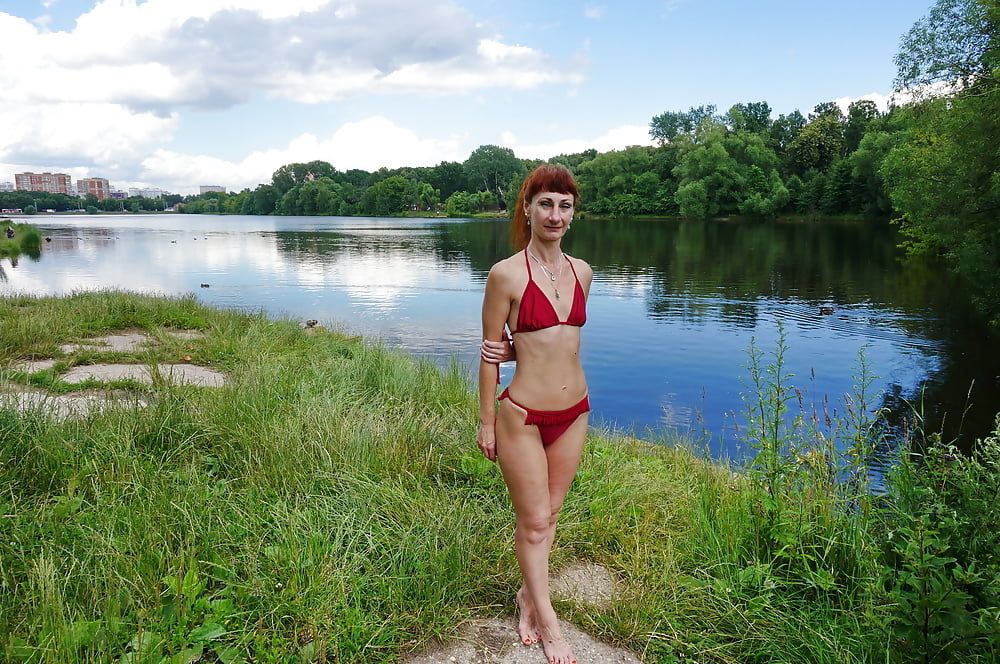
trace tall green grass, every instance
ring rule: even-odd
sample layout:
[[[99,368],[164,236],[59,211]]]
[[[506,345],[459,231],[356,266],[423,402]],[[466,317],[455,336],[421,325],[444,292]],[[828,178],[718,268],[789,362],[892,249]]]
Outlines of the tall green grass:
[[[159,384],[143,388],[153,405],[143,410],[127,404],[69,422],[0,405],[0,652],[5,660],[42,662],[289,661],[394,662],[434,637],[448,638],[472,615],[507,615],[519,577],[513,551],[513,517],[501,477],[474,447],[477,404],[460,367],[447,371],[338,333],[305,334],[293,322],[204,308],[195,301],[105,292],[58,298],[0,297],[0,366],[18,358],[58,356],[60,344],[120,329],[144,329],[162,342],[132,359],[155,363],[186,354],[231,376],[226,388],[208,389]],[[987,662],[997,643],[982,631],[996,622],[984,608],[996,599],[996,587],[968,576],[969,565],[981,580],[996,572],[990,539],[932,572],[910,547],[920,526],[946,506],[964,515],[946,534],[950,552],[971,530],[988,527],[984,487],[997,476],[996,456],[941,467],[964,478],[954,493],[940,493],[925,464],[906,461],[890,495],[876,498],[866,489],[863,446],[875,435],[857,398],[857,421],[827,426],[822,418],[773,419],[796,400],[777,358],[758,355],[750,406],[761,406],[745,437],[759,448],[756,464],[742,472],[704,462],[680,446],[657,446],[594,431],[562,516],[553,565],[587,558],[610,568],[621,593],[606,610],[561,603],[559,610],[594,635],[628,646],[652,662],[883,661],[904,658],[919,641],[934,662],[941,648]],[[916,610],[930,600],[913,579],[951,574],[962,565],[963,604],[950,603],[947,616],[973,616],[948,646],[944,615],[922,630]],[[179,328],[203,330],[202,339],[180,342],[166,333]],[[934,555],[945,559],[940,526]]]

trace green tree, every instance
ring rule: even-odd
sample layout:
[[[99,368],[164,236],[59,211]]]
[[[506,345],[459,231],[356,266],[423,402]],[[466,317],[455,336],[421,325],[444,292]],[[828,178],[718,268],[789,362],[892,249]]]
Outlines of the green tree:
[[[679,135],[693,133],[703,121],[715,119],[716,105],[704,105],[697,107],[692,107],[686,112],[667,111],[654,117],[650,123],[650,136],[662,145],[670,142]]]
[[[431,186],[439,191],[439,197],[446,199],[456,192],[464,189],[467,179],[464,167],[461,163],[442,161],[436,166],[431,168],[426,180]]]
[[[779,150],[785,150],[790,143],[796,138],[799,132],[806,124],[806,119],[797,109],[791,113],[779,115],[778,119],[772,123],[770,132],[771,142],[774,147]]]
[[[948,87],[957,86],[961,88],[996,80],[998,52],[1000,48],[1000,8],[994,0],[938,0],[932,7],[927,16],[916,22],[903,38],[901,49],[894,58],[897,69],[897,85],[918,94],[931,94],[931,85],[944,83]]]
[[[651,147],[633,146],[620,150],[613,150],[599,154],[594,158],[580,164],[576,173],[581,192],[581,196],[587,209],[602,213],[610,212],[606,207],[614,196],[628,194],[637,194],[637,179],[654,169]],[[649,189],[649,178],[639,186],[650,196],[649,205],[653,203],[653,196]]]
[[[847,155],[856,150],[869,126],[880,117],[880,113],[874,101],[863,99],[849,103],[847,121],[844,130],[844,150]]]
[[[473,192],[459,191],[453,193],[445,202],[445,213],[449,216],[469,216],[484,210],[493,203],[493,195],[489,192]]]
[[[771,125],[771,107],[764,101],[759,102],[739,103],[734,105],[726,112],[726,122],[733,131],[743,131],[764,134],[769,132]]]
[[[252,214],[269,215],[274,213],[278,197],[276,188],[268,184],[260,184],[254,191],[252,195]]]
[[[786,151],[794,172],[802,174],[811,169],[826,170],[842,152],[844,143],[843,129],[838,108],[837,113],[827,112],[816,114],[812,120],[798,132],[796,136],[788,145]]]
[[[430,184],[425,182],[420,182],[417,188],[417,199],[422,210],[433,210],[440,200],[440,192]]]
[[[397,214],[408,209],[416,202],[418,194],[418,183],[396,174],[380,181],[368,188],[362,196],[361,209],[365,214],[384,215]]]
[[[887,155],[880,170],[912,252],[942,254],[953,269],[965,276],[979,306],[996,325],[1000,325],[1000,167],[1000,75],[1000,7],[994,2],[970,0],[938,0],[925,18],[917,22],[905,36],[896,59],[899,84],[912,89],[942,81],[957,83],[946,96],[926,99],[903,112],[910,124]]]
[[[511,149],[493,145],[482,145],[473,151],[463,165],[469,184],[477,190],[488,191],[494,195],[498,206],[502,208],[506,206],[505,197],[510,184],[524,170],[521,160],[517,158]]]

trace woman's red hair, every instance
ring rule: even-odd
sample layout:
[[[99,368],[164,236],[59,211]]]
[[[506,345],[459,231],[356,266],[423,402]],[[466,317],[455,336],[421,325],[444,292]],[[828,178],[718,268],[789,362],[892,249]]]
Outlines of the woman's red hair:
[[[574,199],[574,206],[579,202],[579,193],[577,184],[571,172],[564,166],[557,164],[542,164],[537,167],[526,177],[520,189],[514,209],[514,213],[511,228],[511,237],[514,247],[518,250],[524,249],[527,245],[531,236],[524,207],[526,202],[530,202],[539,192],[548,192],[572,195]]]

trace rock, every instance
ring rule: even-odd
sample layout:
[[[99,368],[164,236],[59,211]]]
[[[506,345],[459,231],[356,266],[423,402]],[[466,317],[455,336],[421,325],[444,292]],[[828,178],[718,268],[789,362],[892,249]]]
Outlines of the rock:
[[[30,374],[49,369],[51,369],[56,363],[56,359],[44,359],[42,360],[22,361],[12,365],[12,369]]]
[[[519,641],[516,622],[511,618],[498,619],[476,619],[461,627],[453,641],[432,643],[422,650],[402,660],[406,664],[440,664],[446,662],[459,662],[473,664],[546,664],[545,654],[540,644],[525,646]],[[577,562],[561,571],[549,581],[553,596],[567,601],[599,607],[608,607],[616,592],[614,579],[606,568],[593,563]],[[569,623],[560,620],[561,629],[579,664],[640,664],[639,658],[629,651],[598,641]]]
[[[72,353],[82,350],[90,350],[120,352],[133,351],[153,341],[145,332],[138,331],[113,334],[89,339],[73,344],[66,344],[60,347],[63,352]]]
[[[432,643],[423,650],[401,660],[405,664],[442,664],[446,662],[457,662],[471,664],[546,664],[543,648],[538,644],[526,647],[519,642],[516,630],[516,624],[513,619],[477,619],[463,626],[454,640],[447,643]],[[600,642],[568,623],[560,621],[562,632],[572,648],[578,664],[641,664],[639,658],[628,651]]]

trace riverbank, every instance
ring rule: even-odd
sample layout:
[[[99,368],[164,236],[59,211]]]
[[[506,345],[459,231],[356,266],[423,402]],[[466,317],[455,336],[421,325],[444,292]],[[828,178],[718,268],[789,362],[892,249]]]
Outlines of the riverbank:
[[[68,360],[59,347],[92,335],[141,329],[165,341],[129,357],[145,364],[176,362],[182,356],[227,375],[225,386],[119,385],[143,396],[80,419],[61,421],[0,405],[0,587],[0,631],[5,659],[17,661],[157,661],[168,654],[231,661],[394,661],[438,638],[446,640],[476,616],[507,616],[517,582],[511,512],[499,473],[474,446],[476,403],[461,369],[443,373],[432,365],[331,331],[309,334],[294,322],[205,308],[193,298],[171,299],[104,292],[57,298],[0,297],[0,364],[8,381],[57,391],[67,389],[55,370],[107,359],[101,351],[80,352]],[[560,602],[559,613],[587,632],[658,662],[873,661],[946,648],[970,661],[990,661],[997,654],[996,587],[972,577],[996,573],[997,559],[996,474],[953,457],[942,462],[959,496],[929,490],[937,484],[904,464],[888,497],[875,501],[862,482],[838,484],[830,479],[835,450],[790,448],[794,431],[772,441],[760,434],[761,464],[742,473],[704,462],[681,445],[658,447],[594,431],[563,513],[551,564],[558,570],[583,560],[599,563],[612,572],[619,594],[605,609]],[[924,553],[958,562],[915,563],[908,545],[939,503],[953,506],[951,524],[934,521],[934,542],[921,538]],[[907,571],[953,589],[944,597],[909,594]],[[29,375],[9,370],[13,360],[63,358],[61,366]],[[903,601],[935,604],[934,622],[918,631]],[[204,336],[172,342],[165,331],[194,329]]]
[[[36,228],[26,223],[19,223],[5,218],[0,220],[0,259],[8,258],[14,264],[22,254],[26,254],[30,257],[37,258],[39,254],[42,240],[41,236]],[[14,231],[13,237],[8,237],[6,233],[8,227]]]

